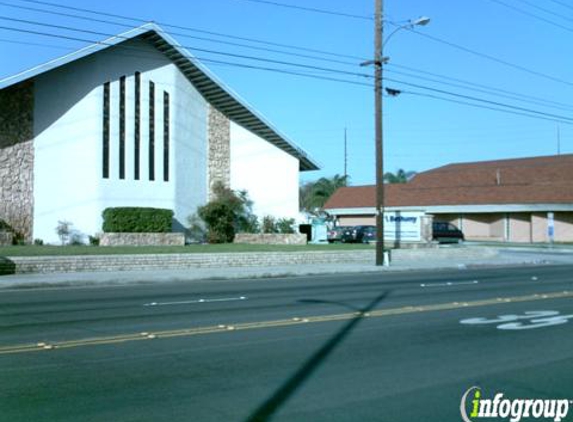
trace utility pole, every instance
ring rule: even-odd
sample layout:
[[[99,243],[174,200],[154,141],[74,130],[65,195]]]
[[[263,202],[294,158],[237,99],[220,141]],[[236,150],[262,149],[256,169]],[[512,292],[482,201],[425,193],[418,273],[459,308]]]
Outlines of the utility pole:
[[[383,55],[383,0],[375,0],[375,52],[374,56],[375,76],[375,138],[376,192],[376,265],[380,266],[384,265],[384,222],[383,215],[384,201],[383,166],[383,106],[382,99]]]

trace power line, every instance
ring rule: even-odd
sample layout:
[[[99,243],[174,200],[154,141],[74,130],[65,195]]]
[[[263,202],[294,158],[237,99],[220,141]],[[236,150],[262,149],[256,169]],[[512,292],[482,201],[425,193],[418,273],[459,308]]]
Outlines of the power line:
[[[336,57],[349,58],[364,61],[363,57],[357,56],[293,45],[268,41],[254,38],[244,37],[190,27],[186,26],[176,25],[165,22],[156,22],[162,27],[199,33],[226,38],[250,42],[265,45],[315,53]],[[97,11],[92,9],[82,8],[63,5],[51,2],[36,0],[17,0],[22,2],[45,5],[66,10],[71,10],[89,14],[110,17],[135,22],[139,25],[151,22],[145,19]],[[64,13],[12,4],[0,0],[0,4],[5,6],[10,7],[50,14],[103,23],[132,28],[133,24],[129,25],[122,23]],[[186,36],[182,34],[177,34],[180,36]]]
[[[193,50],[211,54],[263,62],[282,65],[292,66],[305,69],[336,73],[352,76],[371,78],[372,76],[367,74],[347,71],[310,65],[263,58],[239,54],[218,51],[188,46],[182,46]],[[0,16],[0,19],[22,23],[47,27],[61,29],[110,37],[115,36],[112,34],[88,30],[67,26],[49,24],[42,22]],[[406,75],[433,82],[464,89],[470,89],[484,93],[491,93],[481,89],[469,88],[455,84],[438,81],[434,79],[408,75]],[[495,92],[496,95],[508,98],[508,95],[503,95]],[[493,88],[485,87],[489,91],[496,90]],[[517,99],[518,101],[531,102],[531,101]],[[510,96],[509,98],[516,99],[515,96]],[[123,39],[129,39],[125,37]],[[95,42],[90,40],[89,42]],[[86,41],[82,39],[81,41]],[[463,83],[468,83],[464,81]]]
[[[573,125],[573,118],[545,113],[534,110],[513,106],[506,104],[474,97],[422,86],[399,81],[390,80],[394,82],[427,90],[438,93],[472,101],[482,102],[489,105],[476,104],[467,101],[457,100],[440,96],[433,94],[404,90],[400,90],[400,93],[415,95],[457,103],[474,107],[496,111],[533,118]]]
[[[274,1],[264,0],[241,0],[245,1],[262,4],[281,7],[282,8],[287,8],[322,14],[358,19],[364,20],[373,21],[373,17],[369,16],[352,14],[330,10],[310,7],[300,6],[282,3]]]
[[[428,34],[423,32],[416,31],[406,27],[405,29],[413,33],[431,40],[448,46],[478,57],[483,58],[532,75],[573,87],[573,83],[566,80],[549,75],[538,71],[532,70],[520,65],[514,64],[487,54],[476,51],[460,45]]]
[[[200,30],[193,28],[184,26],[174,25],[162,22],[158,22],[158,24],[167,28],[179,29],[222,37],[285,48],[294,49],[332,56],[349,58],[364,61],[363,57],[349,55],[313,49],[285,44],[277,43],[251,38],[242,37],[210,31]],[[478,52],[442,39],[420,32],[409,29],[411,31],[432,40],[466,52],[530,74],[536,76],[571,86],[573,86],[573,83],[547,74],[526,68],[483,53]],[[89,9],[62,5],[57,3],[39,0],[18,0],[23,2],[47,5],[54,7],[82,12],[96,15],[112,17],[142,23],[147,23],[147,20],[116,14],[101,12]],[[92,19],[74,15],[65,14],[69,17],[80,19]],[[125,26],[125,24],[119,24],[115,22],[97,20],[100,22]],[[34,9],[43,13],[58,13],[39,9]],[[387,22],[395,26],[400,26],[393,22]],[[24,6],[8,5],[11,7],[22,7]],[[6,3],[0,1],[0,4],[9,5]],[[185,36],[185,34],[176,34],[179,36]]]
[[[204,57],[192,57],[185,55],[187,58],[200,60],[202,62],[227,65],[241,68],[268,71],[278,73],[304,77],[327,81],[337,82],[361,86],[371,87],[371,84],[337,78],[323,76],[302,72],[298,72],[286,69],[281,69],[251,65],[233,62],[212,59]],[[137,55],[130,54],[125,56],[144,58],[151,57],[150,55],[144,56],[147,52],[136,47],[125,46],[99,41],[87,40],[87,39],[56,34],[44,33],[36,31],[0,26],[0,30],[3,29],[29,34],[46,36],[61,39],[84,42],[138,52],[143,54]],[[16,41],[9,41],[11,42],[29,44]]]
[[[541,11],[548,14],[573,23],[573,19],[562,15],[562,14],[558,13],[553,10],[543,7],[539,6],[539,5],[527,0],[516,0],[527,5],[533,8]]]
[[[559,115],[547,113],[536,110],[524,108],[489,100],[469,96],[403,81],[385,78],[385,80],[402,84],[438,93],[473,101],[481,102],[499,107],[504,107],[510,110],[521,112],[521,115],[526,115],[530,117],[537,117],[541,116],[546,119],[565,122],[573,122],[573,119]],[[244,68],[270,71],[299,76],[310,77],[317,79],[348,83],[352,83],[358,85],[372,87],[372,84],[362,83],[340,79],[314,75],[306,73],[289,70],[233,63],[226,61],[201,58],[202,61],[220,64],[230,65]],[[305,65],[300,63],[292,63],[258,58],[250,56],[239,55],[202,49],[202,51],[212,54],[220,54],[225,56],[251,60],[257,59],[268,63],[302,67],[306,69],[341,73],[346,75],[357,76],[357,75],[370,77],[371,75],[359,74],[314,66]],[[110,46],[112,44],[75,37],[10,27],[0,26],[1,29],[37,35],[47,36],[56,38]],[[113,44],[117,47],[131,48],[128,46],[124,46]],[[70,28],[73,30],[87,32],[84,30],[80,30],[76,28]],[[137,49],[132,46],[131,49]],[[94,31],[86,31],[93,33]]]
[[[402,91],[402,93],[412,95],[445,101],[458,104],[469,106],[476,108],[485,109],[500,112],[532,118],[544,120],[548,121],[559,122],[566,124],[573,124],[573,120],[571,123],[564,121],[532,115],[527,113],[518,112],[494,107],[486,106],[465,101],[457,100],[436,95],[432,94],[418,92],[412,91]]]
[[[465,84],[469,86],[473,86],[487,90],[494,91],[497,95],[499,92],[514,96],[532,100],[533,103],[553,105],[560,109],[573,109],[573,105],[565,103],[559,102],[525,94],[519,93],[501,88],[497,87],[489,86],[453,77],[431,72],[393,63],[388,63],[386,66],[394,67],[408,70],[414,72],[432,76]]]
[[[573,10],[573,6],[564,2],[557,0],[549,0],[556,4],[560,5],[566,8]]]
[[[355,76],[367,78],[372,78],[372,76],[364,73],[346,71],[337,69],[284,61],[269,59],[253,56],[218,51],[183,45],[181,47],[192,50],[212,54],[263,62],[268,63],[292,66],[305,69],[336,73],[351,76]],[[96,31],[92,31],[83,29],[60,25],[56,25],[32,21],[4,17],[0,16],[0,19],[5,20],[53,28],[61,29],[94,35],[119,38],[128,40],[131,38]],[[43,33],[36,31],[31,31],[12,27],[0,26],[0,29],[46,36],[59,37],[55,34]],[[66,39],[91,43],[98,43],[96,41],[73,37],[61,36]]]
[[[543,99],[539,100],[523,99],[521,94],[507,94],[502,92],[498,92],[498,90],[490,87],[480,88],[470,87],[475,84],[465,82],[465,85],[451,82],[446,82],[428,77],[415,75],[410,73],[386,69],[386,72],[414,78],[447,86],[486,94],[490,95],[494,95],[498,97],[511,99],[517,101],[530,104],[567,111],[573,110],[573,105],[567,106],[562,106],[550,105]]]
[[[356,62],[344,61],[342,60],[292,52],[257,46],[205,37],[178,32],[171,31],[170,34],[174,36],[221,44],[241,47],[254,50],[272,52],[297,57],[307,58],[315,60],[355,66]],[[20,9],[60,16],[69,17],[76,19],[92,22],[105,23],[103,24],[112,25],[124,28],[132,29],[133,25],[119,23],[111,21],[85,17],[66,13],[56,12],[30,7],[13,5],[0,1],[0,5]],[[357,56],[353,56],[310,49],[303,49],[326,55],[337,57],[342,57],[351,58],[357,60],[364,61],[365,59]],[[197,32],[205,32],[209,33],[209,31],[193,30]],[[228,38],[233,38],[229,34]]]
[[[573,28],[565,26],[556,22],[525,10],[509,4],[501,0],[488,0],[498,4],[515,11],[521,14],[528,16],[556,27],[560,28],[569,32],[573,32]]]
[[[113,34],[75,28],[67,26],[48,24],[40,22],[0,16],[0,19],[35,25],[44,26],[55,28],[82,32],[109,37]],[[223,53],[216,51],[203,49],[192,47],[186,47],[199,51],[215,54],[219,54],[228,55],[240,58],[262,61],[278,64],[283,64],[292,65],[298,67],[307,67],[307,65],[289,63],[285,62],[259,58],[250,56],[238,55],[230,53]],[[464,89],[471,89],[478,92],[492,93],[479,89],[468,88],[455,84],[438,81],[437,80],[413,75],[409,75],[401,72],[395,72],[395,73],[413,77],[424,80]],[[516,99],[515,95],[520,95],[511,93],[511,96],[500,94],[496,88],[490,88],[482,85],[480,86],[489,91],[496,91],[495,94],[506,98]],[[328,72],[333,72],[342,73],[342,71],[311,66],[310,69]],[[357,76],[370,77],[370,75],[360,74],[352,72],[347,72],[346,74]],[[519,101],[529,102],[540,105],[540,101],[529,101],[517,99]],[[478,84],[472,84],[466,81],[462,81],[462,83],[476,86]],[[354,65],[354,63],[346,62],[342,62],[342,64],[350,64]],[[234,43],[222,42],[226,44],[236,45]],[[330,62],[331,59],[324,59]],[[310,59],[315,57],[308,56]],[[337,59],[333,62],[339,62]],[[440,75],[439,77],[446,78]],[[190,38],[196,38],[192,36]]]

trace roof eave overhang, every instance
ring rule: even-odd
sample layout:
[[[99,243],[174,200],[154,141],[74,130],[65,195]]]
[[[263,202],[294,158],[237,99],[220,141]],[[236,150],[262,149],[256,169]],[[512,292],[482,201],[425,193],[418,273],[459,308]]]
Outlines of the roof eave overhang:
[[[573,203],[544,203],[542,204],[496,204],[474,205],[443,205],[421,206],[401,206],[385,207],[384,210],[389,212],[400,211],[423,211],[429,214],[447,214],[492,213],[538,212],[573,212]],[[332,215],[348,216],[357,215],[374,215],[376,211],[375,207],[348,207],[346,208],[325,208],[326,212]]]

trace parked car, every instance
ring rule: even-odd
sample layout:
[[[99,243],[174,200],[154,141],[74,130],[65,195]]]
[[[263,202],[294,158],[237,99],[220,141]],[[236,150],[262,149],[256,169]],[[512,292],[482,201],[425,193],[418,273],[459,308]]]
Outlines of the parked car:
[[[365,226],[363,230],[362,240],[361,241],[362,243],[366,243],[375,242],[376,240],[377,234],[377,230],[375,226]]]
[[[375,237],[375,226],[356,226],[352,227],[347,227],[342,233],[341,241],[345,243],[361,243],[366,242],[371,238],[372,234],[372,230],[374,230],[374,239]],[[363,239],[367,239],[366,241]]]
[[[342,235],[343,231],[347,229],[351,229],[353,227],[345,226],[336,226],[338,227],[334,227],[327,232],[327,239],[329,243],[341,242],[342,240]]]
[[[434,222],[432,226],[432,239],[441,243],[458,243],[464,240],[464,236],[463,232],[454,225],[450,223],[442,222]]]

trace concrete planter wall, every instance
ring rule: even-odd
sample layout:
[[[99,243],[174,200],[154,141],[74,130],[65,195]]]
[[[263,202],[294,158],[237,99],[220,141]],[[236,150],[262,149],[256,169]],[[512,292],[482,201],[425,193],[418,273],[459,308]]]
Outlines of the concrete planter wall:
[[[185,243],[185,238],[183,233],[104,233],[100,240],[100,245],[103,246],[183,246]]]
[[[249,244],[278,245],[306,245],[307,241],[307,236],[304,234],[258,234],[240,233],[235,236],[234,243]]]

